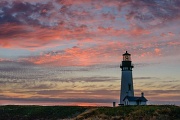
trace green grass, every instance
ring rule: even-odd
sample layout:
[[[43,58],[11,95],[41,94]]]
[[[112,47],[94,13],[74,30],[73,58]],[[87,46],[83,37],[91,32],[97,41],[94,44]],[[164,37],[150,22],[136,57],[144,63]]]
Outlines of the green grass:
[[[148,106],[130,106],[110,107],[90,107],[70,106],[17,106],[9,105],[7,106],[0,106],[0,120],[48,120],[67,119],[71,119],[82,120],[86,119],[91,120],[95,119],[99,120],[100,119],[105,120],[103,119],[110,120],[122,120],[120,119],[127,120],[141,120],[139,119],[148,120],[180,120],[180,106],[166,105],[152,106],[154,105]]]
[[[93,116],[97,116],[94,118],[101,118],[103,116],[104,119],[120,119],[135,120],[139,119],[148,120],[152,119],[153,120],[180,120],[180,107],[176,106],[168,105],[162,105],[158,106],[124,106],[112,108],[113,107],[104,107],[98,108]]]

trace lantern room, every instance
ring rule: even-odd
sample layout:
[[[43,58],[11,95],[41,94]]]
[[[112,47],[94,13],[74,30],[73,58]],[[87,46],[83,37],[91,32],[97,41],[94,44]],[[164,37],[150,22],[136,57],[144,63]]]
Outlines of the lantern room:
[[[130,54],[126,51],[127,52],[123,54],[123,61],[131,61],[131,54]]]

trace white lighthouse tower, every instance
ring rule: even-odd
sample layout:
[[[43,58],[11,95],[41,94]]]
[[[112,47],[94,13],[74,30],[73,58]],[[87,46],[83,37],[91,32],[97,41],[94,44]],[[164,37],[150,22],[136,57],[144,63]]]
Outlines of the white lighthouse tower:
[[[130,54],[126,51],[127,52],[123,54],[123,60],[121,65],[120,66],[121,70],[122,68],[121,84],[120,100],[120,105],[124,105],[125,103],[124,104],[124,99],[127,95],[128,96],[134,97],[134,91],[133,84],[132,69],[134,66],[132,64],[131,58],[131,54]]]

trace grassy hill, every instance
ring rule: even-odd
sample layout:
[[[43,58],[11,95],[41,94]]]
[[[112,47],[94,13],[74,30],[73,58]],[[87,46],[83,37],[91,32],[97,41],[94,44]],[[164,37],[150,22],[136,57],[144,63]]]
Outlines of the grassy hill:
[[[102,120],[139,120],[180,120],[180,107],[176,106],[166,105],[162,106],[125,106],[112,108],[108,107],[101,107],[89,112],[83,113],[77,116],[76,118],[79,120],[88,119],[97,120],[101,119]]]
[[[63,119],[74,120],[85,120],[83,119],[90,120],[141,120],[180,120],[180,107],[171,105],[155,106],[131,106],[113,107],[115,108],[109,107],[90,107],[70,106],[13,106],[7,105],[9,106],[0,106],[0,120],[59,120]]]

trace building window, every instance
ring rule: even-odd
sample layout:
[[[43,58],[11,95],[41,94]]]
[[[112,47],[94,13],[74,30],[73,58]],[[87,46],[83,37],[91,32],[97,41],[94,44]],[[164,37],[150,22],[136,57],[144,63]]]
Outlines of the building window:
[[[131,90],[131,84],[128,84],[128,88],[130,92]]]

